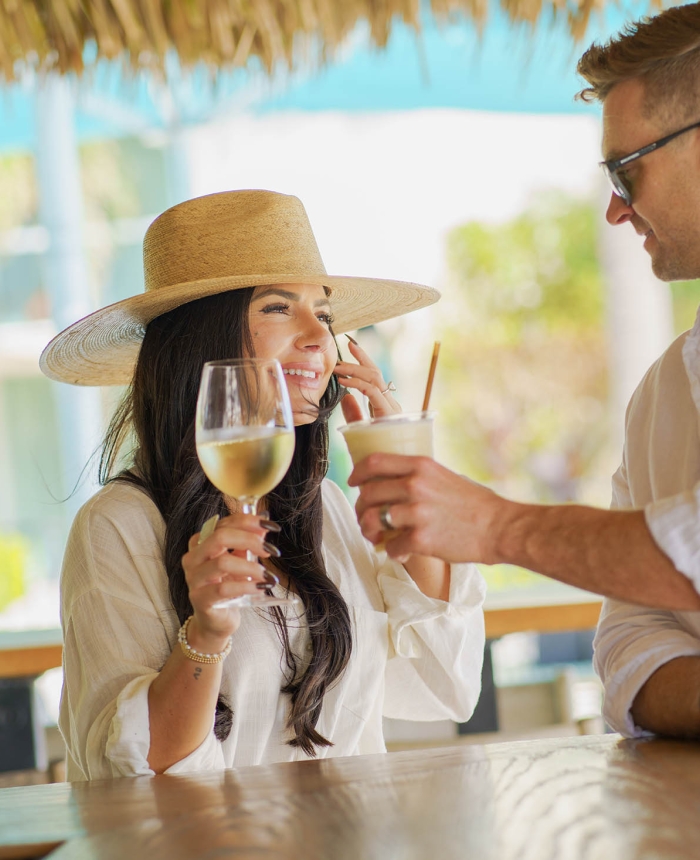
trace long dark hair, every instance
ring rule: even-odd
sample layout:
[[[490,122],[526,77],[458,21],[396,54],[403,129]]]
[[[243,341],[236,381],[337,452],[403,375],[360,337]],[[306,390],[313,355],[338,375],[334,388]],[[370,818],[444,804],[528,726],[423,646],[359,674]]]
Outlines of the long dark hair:
[[[101,484],[116,479],[134,482],[148,492],[165,520],[166,528],[164,559],[172,602],[181,623],[193,612],[181,564],[190,537],[212,514],[228,515],[223,496],[205,477],[196,454],[194,420],[201,369],[204,362],[254,354],[247,316],[254,288],[245,288],[192,301],[158,317],[148,324],[132,382],[112,419],[103,444],[99,473]],[[331,746],[331,742],[315,730],[325,692],[338,680],[349,660],[352,644],[349,610],[342,596],[327,575],[321,549],[323,520],[321,482],[328,468],[328,416],[343,396],[337,378],[332,375],[315,422],[297,427],[295,452],[289,471],[277,489],[266,498],[270,517],[282,527],[277,541],[282,555],[276,562],[303,601],[310,634],[312,659],[300,678],[297,661],[290,647],[284,616],[279,610],[273,612],[283,646],[287,680],[282,690],[291,696],[288,725],[295,735],[289,743],[314,756],[316,746]],[[232,711],[220,695],[216,708],[215,733],[220,741],[229,736],[232,723]],[[129,436],[133,433],[133,454],[121,470],[116,465]]]

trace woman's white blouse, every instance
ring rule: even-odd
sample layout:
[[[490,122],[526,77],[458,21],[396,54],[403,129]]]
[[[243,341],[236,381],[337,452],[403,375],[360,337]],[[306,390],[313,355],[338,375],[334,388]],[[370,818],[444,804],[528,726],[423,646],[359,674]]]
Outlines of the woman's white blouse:
[[[78,513],[69,537],[62,573],[62,622],[64,633],[64,681],[59,724],[68,748],[68,780],[152,774],[147,761],[149,742],[148,688],[177,643],[179,622],[171,605],[163,562],[164,522],[153,502],[139,488],[117,481],[100,490]],[[325,696],[317,729],[335,745],[318,749],[318,757],[384,752],[382,716],[414,720],[469,719],[479,697],[484,641],[483,601],[486,586],[473,565],[452,566],[449,603],[426,597],[401,566],[376,551],[361,535],[353,511],[340,489],[330,481],[323,481],[323,551],[328,573],[351,609],[353,652],[343,676]],[[231,653],[225,660],[221,691],[234,713],[231,733],[224,742],[217,741],[212,731],[200,747],[167,771],[173,773],[305,759],[305,753],[285,743],[291,736],[286,728],[288,695],[279,693],[284,684],[281,647],[276,627],[261,610],[244,609]],[[291,646],[302,659],[308,643],[308,629],[294,610],[287,610]]]
[[[649,370],[632,398],[627,413],[623,462],[613,479],[613,508],[644,508],[647,524],[658,545],[671,559],[678,570],[686,574],[700,592],[700,322],[692,331],[679,337]],[[649,734],[633,723],[631,708],[638,692],[651,675],[664,664],[678,657],[700,655],[700,612],[677,612],[653,609],[616,600],[606,599],[594,642],[594,664],[605,686],[604,717],[612,728],[628,737]]]

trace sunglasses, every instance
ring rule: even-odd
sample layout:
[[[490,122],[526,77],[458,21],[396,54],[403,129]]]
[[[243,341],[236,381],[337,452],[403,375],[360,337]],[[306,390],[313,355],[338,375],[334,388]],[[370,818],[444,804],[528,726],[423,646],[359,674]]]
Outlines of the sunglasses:
[[[700,122],[696,122],[686,127],[681,129],[620,158],[599,162],[611,185],[614,193],[621,198],[629,206],[632,201],[632,180],[624,172],[620,173],[621,168],[638,159],[664,146],[674,139],[692,129],[700,127]]]

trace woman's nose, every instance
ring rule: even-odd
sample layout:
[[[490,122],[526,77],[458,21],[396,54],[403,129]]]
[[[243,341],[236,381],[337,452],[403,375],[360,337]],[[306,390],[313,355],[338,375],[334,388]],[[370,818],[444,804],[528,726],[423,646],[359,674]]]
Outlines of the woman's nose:
[[[333,338],[327,324],[318,318],[315,313],[310,315],[304,325],[303,330],[299,332],[298,345],[302,348],[313,351],[327,349],[332,342]]]
[[[622,224],[630,220],[634,214],[634,210],[631,204],[627,204],[621,197],[614,193],[611,193],[611,198],[606,213],[606,219],[610,225],[614,226]]]

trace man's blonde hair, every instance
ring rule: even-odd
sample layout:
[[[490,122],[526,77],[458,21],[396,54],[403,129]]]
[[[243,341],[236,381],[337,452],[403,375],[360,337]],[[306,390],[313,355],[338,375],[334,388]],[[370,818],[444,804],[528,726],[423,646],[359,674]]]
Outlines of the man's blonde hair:
[[[603,45],[594,43],[579,60],[577,71],[590,85],[577,94],[577,98],[587,102],[604,101],[611,89],[616,85],[630,79],[640,79],[644,85],[645,97],[645,114],[651,115],[659,114],[685,118],[692,116],[700,117],[700,2],[671,8],[655,16],[626,25],[622,32]]]

